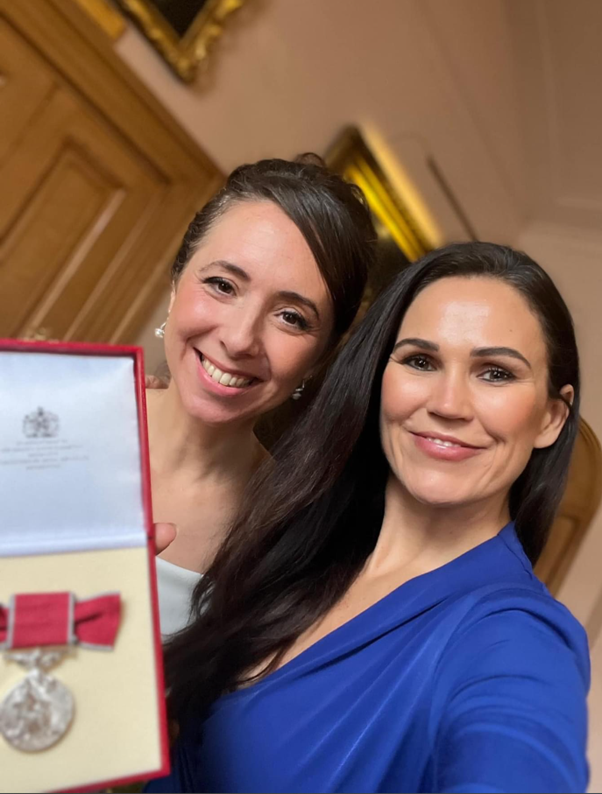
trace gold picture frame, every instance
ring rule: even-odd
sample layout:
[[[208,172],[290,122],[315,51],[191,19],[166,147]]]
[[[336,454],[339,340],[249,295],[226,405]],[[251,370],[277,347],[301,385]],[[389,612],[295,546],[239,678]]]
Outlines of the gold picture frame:
[[[398,272],[437,246],[409,204],[417,201],[412,195],[409,202],[396,190],[384,167],[358,128],[354,126],[348,126],[341,131],[326,153],[325,160],[328,167],[346,180],[360,186],[371,211],[377,236],[376,260],[368,275],[368,279],[361,305],[351,330],[356,327],[375,298]]]
[[[348,181],[356,184],[362,189],[372,212],[379,236],[388,235],[396,244],[409,262],[415,261],[433,248],[428,236],[418,222],[404,200],[394,188],[383,167],[357,127],[349,126],[344,129],[328,150],[325,159],[330,168],[341,175]]]
[[[227,19],[244,4],[245,0],[199,0],[199,11],[185,31],[180,35],[162,14],[157,3],[152,0],[116,0],[121,8],[130,16],[178,77],[183,81],[189,83],[193,82],[201,68],[206,65],[210,50],[222,34]]]

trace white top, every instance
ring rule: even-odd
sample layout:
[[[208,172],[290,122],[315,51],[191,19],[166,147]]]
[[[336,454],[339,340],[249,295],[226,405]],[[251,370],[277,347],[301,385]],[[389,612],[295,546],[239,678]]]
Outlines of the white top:
[[[158,593],[161,633],[164,640],[170,635],[184,628],[188,625],[190,617],[190,603],[193,590],[202,577],[200,573],[180,567],[157,556],[156,562]]]

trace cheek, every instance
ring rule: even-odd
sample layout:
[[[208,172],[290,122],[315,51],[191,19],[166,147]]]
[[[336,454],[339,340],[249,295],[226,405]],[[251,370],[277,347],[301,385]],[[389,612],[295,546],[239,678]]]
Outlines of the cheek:
[[[208,327],[219,323],[224,308],[222,304],[201,292],[196,292],[182,285],[175,299],[170,316],[170,321],[174,334],[182,338],[203,331]]]
[[[265,352],[269,361],[271,374],[273,379],[283,383],[296,382],[307,376],[308,372],[318,359],[323,349],[323,344],[321,340],[313,337],[295,336],[271,327],[266,333],[264,340]]]
[[[543,416],[543,405],[534,390],[516,386],[508,389],[500,388],[496,392],[493,388],[490,393],[485,395],[478,401],[478,414],[485,428],[491,435],[499,437],[505,440],[524,440],[527,444],[538,434]]]
[[[409,417],[423,406],[428,399],[428,384],[426,379],[406,377],[399,364],[388,364],[385,370],[382,382],[381,405],[381,420],[385,423],[389,421],[394,422],[402,421]]]

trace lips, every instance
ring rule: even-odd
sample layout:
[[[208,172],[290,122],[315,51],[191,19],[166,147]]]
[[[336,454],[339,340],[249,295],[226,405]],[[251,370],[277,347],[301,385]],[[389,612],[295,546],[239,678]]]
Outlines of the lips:
[[[457,438],[440,434],[418,433],[410,433],[414,438],[416,445],[422,452],[435,459],[447,461],[462,461],[479,454],[484,448],[471,445]]]
[[[440,434],[433,434],[426,432],[412,433],[412,434],[428,440],[436,444],[446,448],[455,447],[460,447],[472,449],[481,449],[482,447],[468,443],[451,436]]]

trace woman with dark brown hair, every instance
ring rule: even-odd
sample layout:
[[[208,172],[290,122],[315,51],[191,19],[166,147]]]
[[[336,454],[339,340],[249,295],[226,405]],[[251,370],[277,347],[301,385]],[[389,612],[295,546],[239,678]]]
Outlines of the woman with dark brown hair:
[[[589,664],[585,631],[532,574],[563,491],[578,424],[580,387],[578,352],[570,313],[548,275],[526,255],[501,246],[475,242],[434,251],[402,273],[378,299],[329,372],[314,402],[276,452],[273,465],[262,468],[253,480],[231,533],[195,593],[195,621],[168,645],[166,658],[171,710],[180,727],[171,777],[150,784],[149,791],[382,791],[433,792],[584,791],[587,785],[586,716]]]
[[[171,301],[167,320],[157,332],[164,337],[166,358],[171,376],[168,388],[147,390],[154,520],[177,525],[176,538],[157,560],[162,631],[168,636],[188,622],[190,593],[209,564],[240,504],[242,492],[266,453],[254,433],[257,420],[288,399],[301,397],[305,383],[327,360],[356,315],[374,252],[375,232],[361,191],[327,170],[316,155],[304,155],[295,161],[267,160],[235,169],[220,192],[193,218],[173,264]]]

